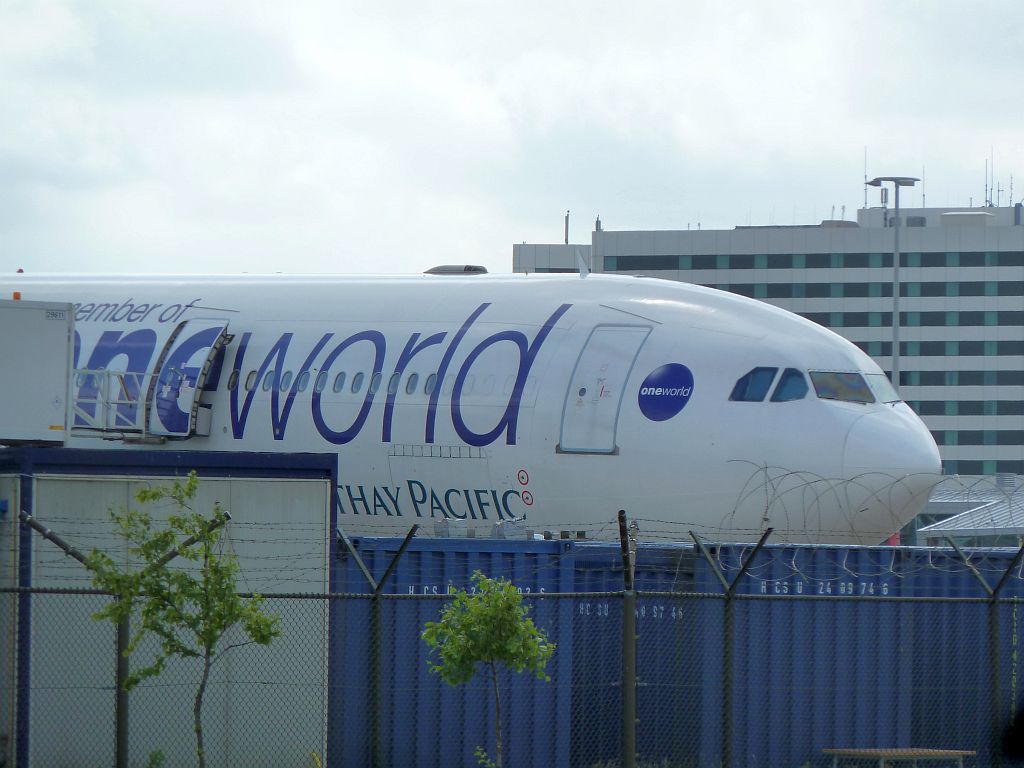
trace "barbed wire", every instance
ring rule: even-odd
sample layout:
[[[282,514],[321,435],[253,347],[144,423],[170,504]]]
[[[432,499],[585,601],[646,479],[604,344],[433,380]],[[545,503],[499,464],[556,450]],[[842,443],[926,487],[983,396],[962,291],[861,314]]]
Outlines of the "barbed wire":
[[[774,540],[783,541],[813,535],[823,543],[795,545],[796,549],[781,551],[769,547],[749,571],[748,578],[770,582],[796,577],[809,582],[835,582],[842,575],[817,573],[813,558],[835,546],[827,541],[849,535],[857,526],[850,516],[850,530],[813,526],[827,504],[849,510],[855,501],[896,506],[926,480],[934,480],[931,495],[941,503],[963,506],[960,512],[991,520],[995,505],[1004,504],[1011,514],[1020,508],[1024,524],[1024,488],[1016,478],[893,476],[883,483],[875,472],[851,480],[820,477],[775,466],[751,465],[751,475],[732,510],[715,527],[674,516],[637,516],[642,543],[669,551],[676,547],[694,557],[689,538],[690,529],[712,542],[718,539],[716,565],[723,573],[735,573],[750,545],[737,544],[727,551],[722,542],[758,538],[764,526],[743,526],[741,508],[754,502],[765,505],[763,517],[775,528]],[[245,583],[260,587],[325,581],[331,568],[327,556],[335,546],[328,521],[290,520],[247,520],[237,511],[225,538],[227,549],[237,555]],[[899,556],[883,548],[874,562],[862,556],[853,564],[845,554],[838,573],[855,577],[907,579],[930,571],[954,574],[979,573],[1003,575],[1007,566],[1006,550],[968,550],[966,561],[950,550],[925,550],[913,556]],[[100,549],[111,543],[111,524],[108,519],[75,517],[66,513],[45,516],[46,525],[58,529],[83,550]],[[607,521],[567,519],[547,521],[543,529],[559,537],[568,530],[578,546],[577,531],[586,540],[610,541],[617,537],[617,525],[611,514]],[[67,577],[66,556],[39,545],[33,556],[37,577],[58,575],[76,581],[89,581],[87,572],[79,578]],[[546,552],[543,561],[525,562],[516,570],[522,579],[534,579],[562,565],[561,561],[589,551],[577,548],[564,552]],[[652,556],[647,563],[642,546],[637,563],[651,573],[681,572],[681,559],[663,564]],[[380,530],[371,522],[344,520],[348,533],[357,538],[379,539]],[[509,541],[544,535],[523,521],[503,526]],[[860,537],[881,542],[892,529],[858,530]],[[419,579],[444,580],[444,569],[419,569]],[[1024,572],[1019,565],[1012,578],[1024,579]],[[481,551],[486,552],[488,538],[480,537]],[[432,536],[428,522],[420,535]],[[189,568],[184,563],[171,568]]]

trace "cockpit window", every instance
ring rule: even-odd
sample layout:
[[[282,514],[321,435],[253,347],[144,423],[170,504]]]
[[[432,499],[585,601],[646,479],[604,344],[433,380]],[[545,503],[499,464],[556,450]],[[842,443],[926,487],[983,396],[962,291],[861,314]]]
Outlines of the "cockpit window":
[[[765,398],[778,370],[774,367],[757,367],[750,371],[738,380],[730,396],[730,401],[761,402]]]
[[[808,371],[818,398],[860,403],[875,403],[875,397],[861,373],[849,372],[819,371]]]
[[[903,401],[901,397],[886,375],[882,373],[875,373],[864,375],[872,391],[879,402],[886,403],[892,403]]]
[[[810,390],[803,374],[798,370],[791,368],[785,368],[771,397],[771,402],[783,402],[803,399]]]

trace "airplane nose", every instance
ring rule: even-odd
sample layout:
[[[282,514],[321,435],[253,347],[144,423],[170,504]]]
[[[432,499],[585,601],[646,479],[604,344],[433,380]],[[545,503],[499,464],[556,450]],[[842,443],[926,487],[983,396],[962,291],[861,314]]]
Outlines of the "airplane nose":
[[[920,512],[926,504],[931,490],[941,478],[941,463],[937,446],[924,424],[907,404],[899,403],[866,414],[853,423],[847,435],[843,453],[845,492],[852,514],[856,514],[858,529],[873,533],[876,542],[898,529]]]
[[[881,473],[890,475],[895,479],[918,475],[927,476],[931,484],[941,472],[941,461],[936,443],[919,417],[904,403],[897,404],[866,414],[853,423],[847,435],[843,455],[843,465],[846,477],[852,477],[865,473]]]

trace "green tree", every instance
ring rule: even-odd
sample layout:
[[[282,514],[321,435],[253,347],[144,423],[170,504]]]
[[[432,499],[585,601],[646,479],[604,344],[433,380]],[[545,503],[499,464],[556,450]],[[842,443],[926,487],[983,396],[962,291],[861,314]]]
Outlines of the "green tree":
[[[152,635],[158,642],[158,649],[152,663],[132,670],[124,688],[130,690],[147,678],[159,675],[171,657],[196,658],[203,660],[202,675],[194,701],[193,714],[199,768],[205,768],[201,707],[213,664],[232,648],[253,643],[267,645],[280,633],[278,617],[262,613],[260,595],[247,600],[238,596],[236,585],[238,566],[236,558],[223,550],[222,535],[228,514],[215,503],[211,521],[190,508],[198,488],[198,480],[193,470],[185,482],[175,481],[170,485],[140,490],[135,499],[141,505],[168,499],[178,511],[168,517],[166,526],[157,527],[148,513],[131,509],[110,513],[118,534],[127,543],[130,565],[122,568],[103,552],[95,550],[85,559],[95,586],[113,594],[116,598],[93,617],[117,623],[131,617],[133,630],[125,653],[131,655],[145,638]],[[238,626],[248,639],[232,645],[222,645],[226,632]],[[197,564],[191,567],[174,566],[178,557]]]
[[[478,665],[483,665],[489,674],[493,689],[496,713],[495,722],[495,766],[502,768],[503,760],[502,722],[498,667],[503,666],[516,672],[532,671],[538,679],[551,680],[545,672],[546,666],[555,649],[543,630],[539,630],[528,616],[528,609],[522,605],[522,597],[512,583],[504,579],[489,579],[477,570],[472,577],[474,589],[472,594],[458,590],[453,601],[443,610],[439,621],[426,623],[422,636],[436,659],[428,659],[429,668],[452,686],[468,682],[476,674]],[[486,754],[479,747],[476,754],[487,764]]]

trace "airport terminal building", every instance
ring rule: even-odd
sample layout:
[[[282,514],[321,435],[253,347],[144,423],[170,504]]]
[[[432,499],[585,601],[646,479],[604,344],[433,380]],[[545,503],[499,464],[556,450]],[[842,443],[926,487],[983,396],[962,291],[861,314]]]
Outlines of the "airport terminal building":
[[[730,230],[606,231],[597,220],[590,244],[513,245],[514,272],[575,272],[582,257],[594,272],[642,275],[705,285],[762,300],[794,312],[836,331],[870,354],[888,374],[897,363],[900,393],[924,419],[939,446],[945,475],[1024,475],[1024,212],[1020,203],[1012,207],[900,209],[900,270],[894,275],[894,218],[892,208],[866,208],[858,211],[857,221],[826,221],[812,225],[778,226],[739,226]],[[894,313],[898,313],[898,351],[893,359]]]

